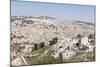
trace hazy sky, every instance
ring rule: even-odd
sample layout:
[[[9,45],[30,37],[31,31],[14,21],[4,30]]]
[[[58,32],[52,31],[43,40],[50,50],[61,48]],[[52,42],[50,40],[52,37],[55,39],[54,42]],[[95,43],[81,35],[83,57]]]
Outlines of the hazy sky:
[[[28,2],[15,1],[11,1],[11,16],[48,16],[53,17],[58,19],[67,20],[78,20],[82,21],[93,22],[94,24],[95,10],[95,6],[91,5],[92,6],[88,5],[86,5],[82,6],[84,5],[80,5],[66,4],[60,4],[46,3]]]

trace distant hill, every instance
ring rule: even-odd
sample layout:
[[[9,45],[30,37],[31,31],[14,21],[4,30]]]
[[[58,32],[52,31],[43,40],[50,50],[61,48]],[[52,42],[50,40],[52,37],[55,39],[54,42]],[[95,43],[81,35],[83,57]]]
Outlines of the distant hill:
[[[77,23],[81,23],[85,24],[83,23],[90,25],[94,25],[94,23],[90,22],[78,21],[74,21]]]

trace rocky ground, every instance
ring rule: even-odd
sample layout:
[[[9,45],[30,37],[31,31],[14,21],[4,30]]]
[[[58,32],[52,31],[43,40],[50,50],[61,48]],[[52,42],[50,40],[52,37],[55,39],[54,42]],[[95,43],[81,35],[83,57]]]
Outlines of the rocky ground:
[[[53,18],[45,16],[37,17],[26,17],[22,16],[18,17],[17,16],[13,16],[12,18],[11,16],[11,65],[22,65],[39,64],[46,64],[57,63],[74,62],[95,61],[95,26],[94,24],[80,21],[66,21],[60,20]],[[17,63],[18,62],[20,63]]]

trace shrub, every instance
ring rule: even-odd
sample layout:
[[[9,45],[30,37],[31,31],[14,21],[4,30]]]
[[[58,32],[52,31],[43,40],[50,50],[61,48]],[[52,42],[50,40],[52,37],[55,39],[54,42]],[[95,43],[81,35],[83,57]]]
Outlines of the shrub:
[[[38,48],[38,44],[36,42],[34,45],[34,50],[37,50]]]
[[[83,36],[79,34],[78,33],[77,38],[81,38]]]
[[[93,39],[94,37],[93,33],[92,35],[91,33],[88,37],[89,39]]]
[[[45,43],[43,42],[41,42],[39,47],[41,48],[45,47]]]
[[[59,61],[63,61],[63,57],[61,51],[59,54]]]
[[[54,38],[50,41],[49,40],[50,44],[48,45],[53,45],[57,43],[58,42],[58,38],[56,37]]]

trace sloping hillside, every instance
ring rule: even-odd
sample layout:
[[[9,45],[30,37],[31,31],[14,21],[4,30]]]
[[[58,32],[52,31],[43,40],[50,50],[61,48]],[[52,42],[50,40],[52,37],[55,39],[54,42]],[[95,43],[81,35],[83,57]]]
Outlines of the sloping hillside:
[[[60,20],[54,18],[42,16],[40,17],[21,17],[13,16],[15,17],[11,17],[11,58],[12,62],[19,56],[23,56],[26,60],[28,64],[43,64],[54,63],[67,62],[89,61],[94,61],[95,59],[95,40],[95,26],[94,24],[80,21],[75,21],[71,22]],[[92,55],[92,60],[91,59],[91,58],[88,59],[89,56],[90,58]],[[83,59],[84,56],[86,58]],[[87,54],[90,53],[90,55]],[[74,60],[72,59],[73,57],[74,59]],[[21,64],[19,65],[24,65],[22,64]],[[78,59],[75,59],[76,58]],[[36,60],[33,60],[34,59]]]

